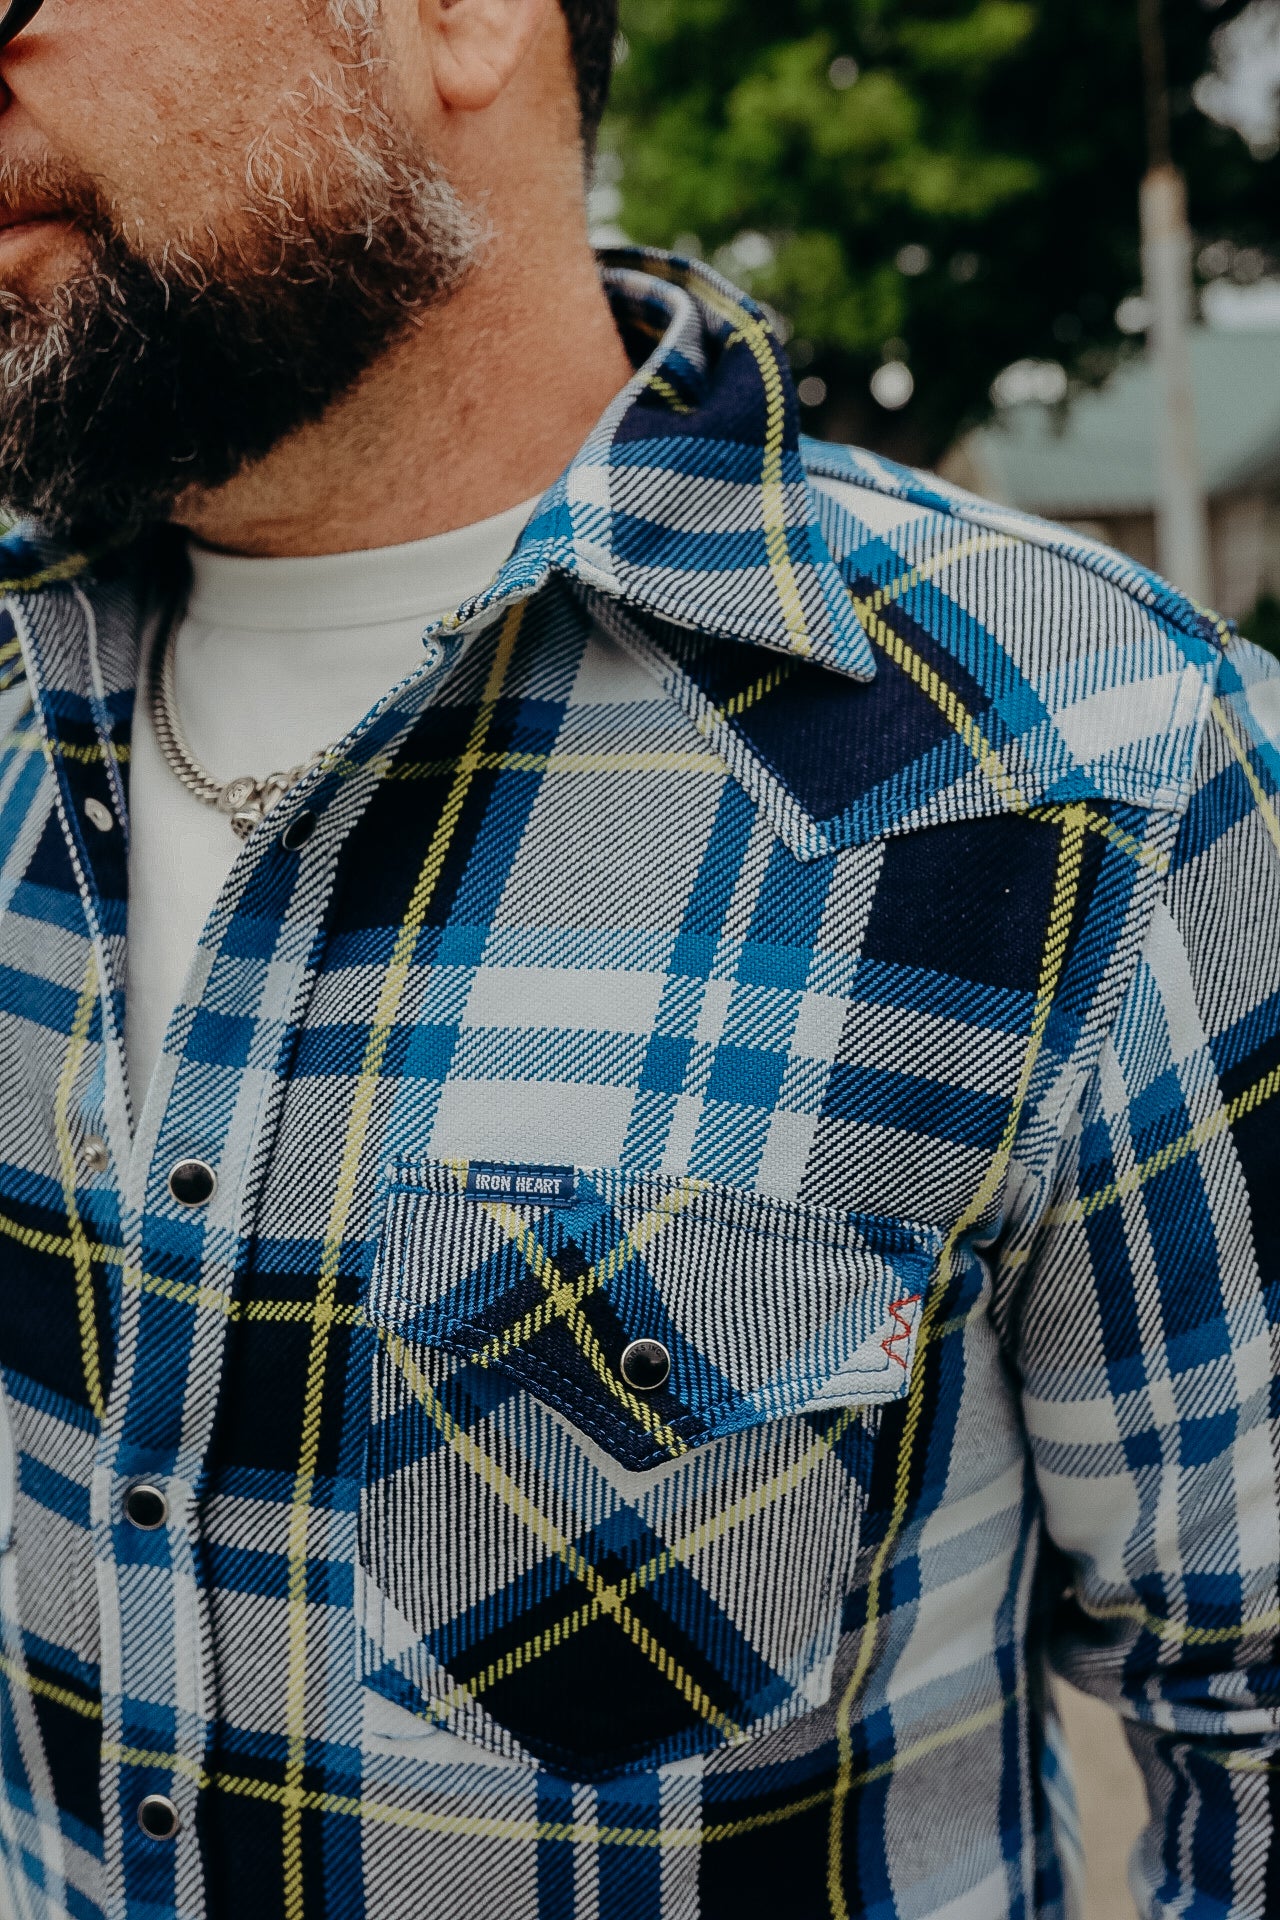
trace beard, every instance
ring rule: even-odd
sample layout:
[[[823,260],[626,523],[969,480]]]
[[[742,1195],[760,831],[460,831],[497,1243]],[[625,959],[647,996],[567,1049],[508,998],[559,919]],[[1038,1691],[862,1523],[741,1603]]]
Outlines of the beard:
[[[157,252],[129,239],[109,200],[92,179],[51,165],[35,168],[0,164],[0,206],[40,207],[72,219],[82,239],[83,263],[45,298],[0,288],[0,503],[58,540],[85,545],[126,538],[169,516],[181,493],[222,485],[296,429],[319,418],[425,312],[459,287],[482,244],[481,226],[438,168],[415,152],[372,89],[367,73],[344,68],[340,85],[315,83],[310,101],[295,101],[289,128],[260,140],[247,158],[245,199],[220,226],[170,239]]]

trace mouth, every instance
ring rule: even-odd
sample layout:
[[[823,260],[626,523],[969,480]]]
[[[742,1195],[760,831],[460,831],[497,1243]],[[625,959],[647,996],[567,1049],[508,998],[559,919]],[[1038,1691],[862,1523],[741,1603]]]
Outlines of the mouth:
[[[10,234],[60,223],[64,217],[55,209],[47,207],[31,207],[27,208],[0,208],[0,237]]]
[[[68,216],[54,209],[30,207],[0,209],[0,273],[24,272],[24,258],[30,254],[37,258],[52,236],[67,230]]]

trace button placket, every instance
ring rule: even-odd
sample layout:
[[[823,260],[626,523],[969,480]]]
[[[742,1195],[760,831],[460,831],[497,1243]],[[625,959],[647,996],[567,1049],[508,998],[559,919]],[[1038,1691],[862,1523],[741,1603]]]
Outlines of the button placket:
[[[171,1556],[164,1534],[153,1533],[150,1554],[138,1553],[143,1536],[121,1520],[122,1485],[154,1466],[154,1421],[130,1420],[130,1378],[163,1369],[160,1347],[136,1336],[143,1296],[135,1277],[165,1270],[146,1234],[129,1141],[122,1024],[124,921],[127,893],[127,811],[116,767],[128,752],[130,699],[136,666],[123,629],[141,627],[140,610],[128,611],[125,594],[102,610],[113,628],[103,696],[81,670],[92,658],[97,641],[87,593],[63,584],[41,593],[39,621],[23,595],[14,595],[9,606],[25,652],[36,663],[31,677],[39,726],[49,746],[61,832],[72,861],[89,942],[95,955],[102,1024],[86,1055],[87,1083],[78,1081],[81,1131],[73,1146],[75,1176],[86,1179],[83,1221],[87,1240],[122,1246],[124,1283],[112,1297],[114,1379],[104,1374],[108,1416],[100,1422],[89,1497],[98,1546],[103,1753],[102,1790],[117,1810],[119,1841],[105,1850],[106,1905],[120,1913],[154,1905],[158,1859],[195,1848],[191,1787],[183,1780],[112,1757],[155,1747],[155,1720],[135,1713],[131,1703],[155,1698],[156,1574]],[[200,1676],[189,1677],[190,1661],[178,1660],[169,1704],[178,1727],[198,1723],[201,1708]],[[178,1758],[182,1766],[198,1765],[203,1748],[180,1735]],[[199,1861],[183,1868],[187,1886],[198,1886]],[[131,1424],[146,1428],[142,1449],[132,1446]],[[194,1618],[185,1632],[192,1648],[202,1643]],[[104,1177],[118,1173],[118,1196]],[[175,1416],[181,1418],[183,1395],[175,1395]],[[174,1587],[180,1602],[190,1580]]]
[[[138,1824],[144,1834],[153,1841],[168,1842],[176,1838],[181,1824],[178,1808],[168,1796],[158,1793],[147,1794],[140,1802],[137,1811]]]
[[[174,1779],[125,1762],[110,1771],[123,1844],[119,1858],[110,1862],[114,1887],[123,1912],[153,1900],[156,1873],[195,1872],[197,1789],[187,1776],[200,1760],[200,1733],[211,1678],[196,1657],[172,1657],[175,1648],[199,1649],[208,1643],[208,1625],[192,1570],[194,1507],[182,1456],[184,1420],[191,1412],[193,1378],[217,1379],[220,1316],[203,1314],[195,1301],[143,1287],[124,1289],[120,1346],[112,1402],[121,1411],[101,1457],[111,1541],[117,1670],[108,1676],[111,1697],[103,1731],[124,1753],[157,1746],[145,1737],[136,1702],[156,1702],[155,1672],[170,1672],[162,1703],[179,1730],[163,1747],[181,1773]],[[124,1178],[130,1264],[143,1274],[166,1274],[212,1291],[234,1287],[234,1273],[224,1264],[233,1245],[214,1224],[244,1162],[237,1156],[228,1172],[226,1135],[212,1127],[190,1146],[190,1123],[175,1129],[171,1106],[140,1134]],[[156,1594],[164,1592],[162,1628],[156,1621]],[[201,1400],[211,1420],[215,1395]]]
[[[129,1269],[179,1284],[125,1288],[114,1407],[119,1410],[101,1450],[97,1512],[110,1517],[114,1583],[104,1643],[115,1651],[104,1671],[105,1734],[117,1751],[153,1746],[146,1718],[160,1706],[173,1714],[175,1776],[170,1780],[123,1763],[110,1765],[106,1790],[112,1794],[124,1843],[120,1860],[110,1862],[114,1901],[124,1912],[148,1902],[158,1859],[167,1844],[199,1876],[195,1778],[203,1764],[213,1677],[196,1659],[175,1662],[162,1700],[156,1700],[155,1595],[164,1585],[166,1637],[198,1650],[212,1644],[207,1594],[191,1572],[201,1524],[191,1485],[193,1467],[208,1459],[224,1370],[229,1318],[208,1303],[236,1298],[252,1244],[241,1223],[254,1211],[265,1170],[261,1131],[273,1110],[239,1066],[190,1049],[174,1065],[168,1100],[144,1114],[127,1166],[122,1164]],[[271,959],[269,1018],[286,1019],[304,1006],[315,947],[300,937],[299,910],[318,928],[328,900],[317,881],[340,852],[341,835],[318,797],[314,804],[315,829],[299,814],[257,844],[231,884],[253,888],[253,910],[260,926],[278,921],[282,947]],[[188,1035],[199,1030],[206,1009],[254,1021],[261,1012],[254,992],[246,989],[244,959],[232,944],[207,951],[201,1004],[189,1010]],[[402,714],[385,714],[372,724],[359,748],[373,786],[387,737],[411,724]],[[165,1841],[137,1816],[142,1800],[166,1801],[182,1816]],[[152,1502],[131,1514],[125,1501],[145,1485]],[[134,1703],[144,1699],[147,1713],[135,1716]]]
[[[192,1572],[201,1518],[191,1491],[191,1463],[207,1460],[224,1366],[228,1319],[207,1304],[236,1294],[250,1243],[239,1229],[264,1171],[259,1135],[269,1111],[236,1063],[209,1063],[190,1050],[175,1063],[168,1099],[143,1113],[130,1158],[121,1169],[129,1269],[179,1283],[170,1289],[125,1288],[118,1372],[112,1400],[120,1412],[99,1455],[103,1483],[98,1509],[110,1522],[114,1620],[102,1637],[115,1652],[114,1672],[104,1667],[104,1694],[111,1693],[106,1735],[119,1751],[155,1746],[132,1703],[165,1707],[178,1731],[172,1744],[178,1776],[170,1782],[123,1763],[108,1770],[123,1846],[112,1868],[115,1897],[123,1912],[148,1902],[157,1864],[167,1851],[186,1863],[181,1871],[199,1876],[195,1776],[203,1762],[213,1677],[197,1657],[172,1661],[163,1700],[157,1702],[156,1593],[165,1592],[165,1641],[199,1651],[212,1645],[207,1596]],[[295,995],[305,992],[310,950],[286,915],[298,881],[298,858],[283,859],[268,836],[250,852],[245,877],[265,922],[277,916],[287,947],[270,974],[273,1018],[291,970]],[[193,1025],[208,1007],[224,1011],[239,988],[243,962],[232,946],[209,953],[201,1006],[192,1010]],[[177,1806],[180,1822],[161,1833],[138,1817],[143,1799]],[[328,846],[312,850],[312,862],[330,857]]]
[[[101,1175],[108,1171],[110,1164],[110,1152],[108,1143],[102,1135],[90,1132],[84,1136],[81,1147],[81,1160],[86,1171],[94,1175]]]
[[[167,1184],[172,1198],[185,1208],[192,1210],[201,1209],[209,1204],[217,1190],[218,1178],[215,1169],[206,1162],[195,1158],[183,1158],[174,1164],[169,1174]]]
[[[164,1489],[154,1482],[142,1480],[135,1482],[126,1489],[123,1505],[126,1518],[132,1526],[143,1532],[154,1532],[165,1528],[169,1517],[169,1501]]]
[[[318,823],[316,814],[310,810],[303,810],[296,815],[283,830],[280,836],[280,845],[287,852],[300,851],[313,837]]]
[[[85,754],[92,736],[78,713],[73,734],[43,699],[40,718],[52,746],[62,833],[75,852],[84,908],[98,956],[110,1068],[99,1062],[90,1106],[83,1107],[73,1154],[107,1241],[122,1239],[121,1285],[113,1299],[115,1378],[103,1382],[110,1398],[94,1461],[91,1505],[101,1573],[104,1794],[110,1799],[116,1841],[105,1858],[108,1905],[122,1913],[153,1904],[159,1874],[172,1875],[176,1858],[193,1908],[199,1903],[200,1862],[196,1829],[197,1786],[214,1687],[199,1655],[211,1643],[206,1595],[191,1573],[200,1517],[191,1496],[192,1470],[209,1455],[228,1321],[208,1304],[236,1294],[249,1243],[242,1230],[263,1172],[262,1132],[270,1108],[236,1066],[190,1055],[178,1065],[172,1096],[145,1115],[132,1143],[125,1108],[120,1008],[128,812],[112,767]],[[269,1019],[297,1017],[305,1002],[313,949],[297,936],[302,914],[318,929],[326,902],[315,875],[335,859],[352,810],[315,837],[307,859],[307,894],[299,894],[297,851],[284,859],[269,835],[249,866],[263,925],[278,920],[281,948],[271,962]],[[169,1505],[164,1527],[142,1525],[124,1510],[125,1496],[143,1481]],[[206,1171],[206,1193],[168,1187],[169,1173],[195,1158]],[[217,976],[219,954],[211,953],[206,1005],[223,1013],[235,995]],[[159,1712],[174,1726],[159,1770],[132,1759],[155,1747]],[[90,1131],[110,1149],[101,1175],[79,1150]],[[370,729],[385,740],[405,722],[388,714]],[[189,1657],[170,1663],[166,1650],[175,1637]],[[260,1009],[253,994],[236,1011],[257,1018]],[[379,779],[370,743],[366,784]],[[227,963],[238,978],[243,957],[227,951]],[[115,740],[127,748],[127,724],[122,721]],[[103,755],[114,751],[99,726]],[[65,739],[76,753],[56,752]]]

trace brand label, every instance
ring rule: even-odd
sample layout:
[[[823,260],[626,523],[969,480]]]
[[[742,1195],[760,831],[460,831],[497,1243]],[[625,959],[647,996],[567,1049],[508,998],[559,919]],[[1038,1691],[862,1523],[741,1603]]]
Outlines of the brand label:
[[[576,1173],[573,1167],[503,1165],[493,1163],[471,1162],[468,1167],[465,1194],[467,1198],[539,1205],[571,1205],[576,1200]]]

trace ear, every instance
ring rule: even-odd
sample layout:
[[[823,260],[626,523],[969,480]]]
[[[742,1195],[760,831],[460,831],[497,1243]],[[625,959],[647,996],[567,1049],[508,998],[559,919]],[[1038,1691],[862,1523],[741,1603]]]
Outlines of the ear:
[[[436,91],[444,107],[461,112],[480,112],[494,104],[519,70],[559,0],[418,0],[419,31],[427,42]]]

